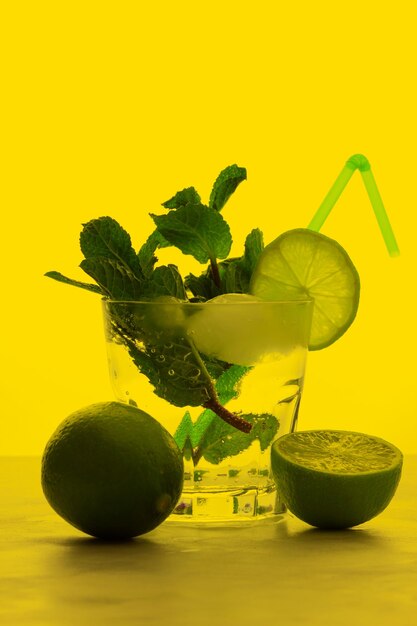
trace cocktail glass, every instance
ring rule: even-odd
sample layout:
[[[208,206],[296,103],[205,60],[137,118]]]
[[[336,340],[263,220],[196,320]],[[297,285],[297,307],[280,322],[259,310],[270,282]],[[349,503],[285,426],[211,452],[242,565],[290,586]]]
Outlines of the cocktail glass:
[[[277,495],[270,467],[270,449],[274,439],[295,429],[302,392],[313,305],[312,300],[265,302],[261,301],[210,303],[181,303],[168,297],[155,301],[140,302],[103,300],[103,306],[110,377],[117,400],[136,405],[156,418],[174,437],[183,453],[185,474],[183,493],[170,519],[185,522],[237,522],[256,520],[282,514],[285,508]],[[220,415],[227,419],[235,419],[239,428],[225,422]],[[243,431],[243,422],[252,427],[249,433]]]

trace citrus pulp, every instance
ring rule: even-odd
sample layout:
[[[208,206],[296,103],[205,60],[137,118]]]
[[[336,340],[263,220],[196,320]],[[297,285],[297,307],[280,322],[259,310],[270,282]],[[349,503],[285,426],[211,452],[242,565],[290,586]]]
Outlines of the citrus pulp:
[[[266,300],[284,300],[304,299],[308,297],[314,298],[314,305],[309,350],[317,350],[326,347],[341,337],[354,320],[359,305],[360,283],[359,276],[351,260],[345,250],[334,240],[322,234],[306,229],[294,229],[284,233],[264,248],[251,279],[250,293]]]
[[[314,526],[322,528],[348,528],[369,520],[383,511],[392,499],[400,479],[402,466],[402,454],[395,446],[379,438],[355,432],[331,430],[298,431],[282,436],[272,445],[271,454],[272,469],[277,488],[287,508],[297,517]]]

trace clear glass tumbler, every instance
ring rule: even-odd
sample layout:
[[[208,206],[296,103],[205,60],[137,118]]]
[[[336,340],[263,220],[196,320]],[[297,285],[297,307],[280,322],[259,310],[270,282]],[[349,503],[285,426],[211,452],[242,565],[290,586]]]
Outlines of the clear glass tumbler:
[[[103,305],[110,377],[117,399],[137,406],[157,419],[174,437],[183,454],[185,471],[183,494],[169,520],[200,522],[228,522],[260,519],[280,514],[284,508],[277,495],[270,468],[270,448],[276,438],[295,429],[302,391],[312,312],[312,300],[277,302],[244,301],[216,303],[183,303],[169,297],[162,297],[155,301],[140,302],[103,300]]]

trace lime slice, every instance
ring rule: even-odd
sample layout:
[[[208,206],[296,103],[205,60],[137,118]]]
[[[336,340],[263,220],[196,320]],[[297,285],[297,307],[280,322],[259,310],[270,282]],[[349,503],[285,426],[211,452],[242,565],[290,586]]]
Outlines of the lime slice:
[[[266,247],[260,257],[251,280],[250,293],[266,300],[291,300],[309,297],[314,298],[314,306],[309,350],[317,350],[326,347],[341,337],[354,320],[359,305],[360,283],[359,276],[347,253],[335,240],[323,235],[307,229],[296,229],[285,232]]]
[[[276,440],[272,447],[271,455],[272,469],[278,491],[288,509],[297,517],[311,525],[321,528],[346,528],[358,525],[371,519],[383,511],[392,499],[400,479],[402,466],[402,453],[396,447],[380,438],[356,432],[332,430],[313,430],[287,434]]]

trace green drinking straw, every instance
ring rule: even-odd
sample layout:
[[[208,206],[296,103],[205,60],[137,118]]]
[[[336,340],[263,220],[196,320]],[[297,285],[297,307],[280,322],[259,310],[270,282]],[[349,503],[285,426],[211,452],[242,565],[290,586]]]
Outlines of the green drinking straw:
[[[308,226],[309,230],[319,231],[356,169],[360,171],[364,183],[389,254],[393,257],[399,255],[399,249],[390,223],[372,172],[370,164],[367,158],[359,153],[350,157],[318,209],[313,218]]]

